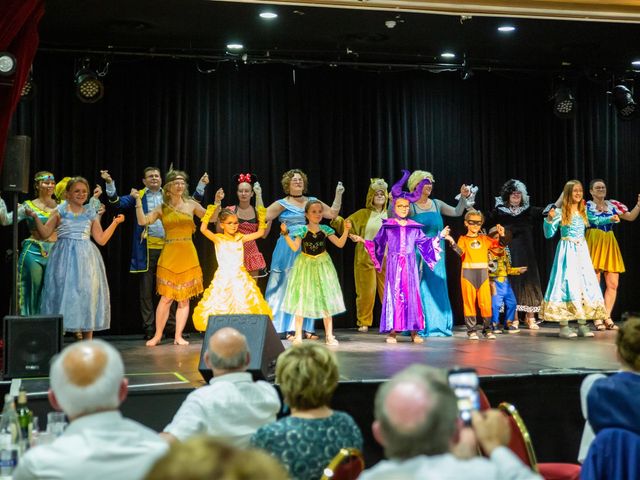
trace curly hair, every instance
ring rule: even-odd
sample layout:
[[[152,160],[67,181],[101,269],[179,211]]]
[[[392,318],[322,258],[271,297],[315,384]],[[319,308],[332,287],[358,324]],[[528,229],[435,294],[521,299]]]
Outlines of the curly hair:
[[[281,183],[285,194],[288,195],[290,194],[290,184],[291,180],[295,174],[299,174],[302,178],[304,183],[303,193],[306,194],[308,186],[308,179],[306,174],[302,170],[298,169],[292,169],[285,172],[282,176]]]
[[[339,377],[337,361],[333,352],[323,346],[310,343],[306,343],[287,350],[278,357],[276,368],[276,381],[280,386],[285,402],[292,408],[307,410],[328,405],[337,386]]]
[[[616,344],[619,357],[623,362],[635,371],[640,371],[640,317],[630,317],[622,326],[618,331],[616,340]]]

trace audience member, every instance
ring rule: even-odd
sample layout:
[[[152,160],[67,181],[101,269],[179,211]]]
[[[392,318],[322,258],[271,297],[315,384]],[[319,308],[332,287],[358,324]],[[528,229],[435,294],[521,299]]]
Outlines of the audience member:
[[[329,405],[339,379],[338,366],[334,354],[324,346],[313,344],[303,344],[292,347],[279,356],[276,367],[276,381],[280,386],[285,402],[291,409],[291,415],[271,424],[261,427],[250,441],[252,445],[263,449],[275,456],[287,467],[291,476],[295,480],[320,479],[324,469],[341,448],[352,447],[362,449],[363,442],[361,432],[353,419],[346,413],[332,410]]]
[[[158,460],[148,474],[145,480],[285,480],[289,478],[284,467],[275,459],[258,449],[241,450],[212,438],[204,436],[195,436],[184,442],[176,442],[172,444],[169,451],[165,456]]]
[[[20,461],[13,475],[14,480],[37,479],[73,479],[112,480],[118,478],[132,480],[143,478],[156,460],[166,452],[168,446],[155,432],[138,423],[123,417],[118,408],[127,396],[128,382],[124,375],[124,366],[120,355],[115,348],[101,340],[91,340],[69,345],[53,361],[50,372],[49,402],[57,410],[63,410],[71,424],[53,443],[36,447],[28,451]]]
[[[483,480],[536,479],[542,478],[527,467],[506,447],[510,437],[510,429],[507,420],[501,412],[494,410],[473,413],[473,429],[463,428],[459,419],[455,394],[443,379],[439,378],[437,373],[425,366],[414,365],[397,374],[379,388],[375,400],[375,420],[372,427],[374,437],[383,447],[387,458],[364,472],[359,478],[363,480],[460,479],[468,480],[479,479]],[[478,443],[490,458],[475,457]]]
[[[207,386],[200,388],[189,394],[162,435],[171,440],[183,440],[198,434],[207,434],[217,439],[239,447],[248,447],[251,436],[261,427],[276,420],[276,415],[280,409],[280,400],[276,389],[270,384],[264,381],[254,382],[250,373],[246,371],[250,361],[250,356],[245,336],[233,328],[226,327],[215,332],[210,338],[205,359],[206,366],[213,371],[213,377]]]
[[[621,365],[621,371],[608,377],[601,374],[593,374],[584,378],[581,388],[581,397],[582,409],[586,421],[578,458],[580,462],[584,461],[595,434],[606,428],[621,428],[640,435],[640,412],[637,407],[637,401],[640,395],[640,317],[630,317],[618,331],[616,341],[617,350],[616,355]]]

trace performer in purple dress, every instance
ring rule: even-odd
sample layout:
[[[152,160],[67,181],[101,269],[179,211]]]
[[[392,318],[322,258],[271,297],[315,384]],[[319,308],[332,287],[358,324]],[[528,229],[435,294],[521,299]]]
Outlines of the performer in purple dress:
[[[450,243],[455,241],[449,236],[449,228],[445,227],[436,237],[426,237],[421,229],[422,225],[407,218],[410,202],[415,201],[421,194],[423,185],[431,180],[422,180],[413,194],[402,192],[402,186],[410,174],[404,169],[402,179],[393,186],[391,190],[395,218],[384,220],[380,230],[373,240],[365,240],[356,235],[350,235],[352,240],[363,243],[376,269],[381,270],[385,251],[387,255],[385,284],[379,332],[388,334],[387,343],[397,343],[396,332],[410,330],[412,342],[422,343],[423,339],[415,334],[424,328],[424,315],[420,298],[420,284],[415,251],[417,249],[427,265],[432,269],[440,258],[440,238],[447,239]]]

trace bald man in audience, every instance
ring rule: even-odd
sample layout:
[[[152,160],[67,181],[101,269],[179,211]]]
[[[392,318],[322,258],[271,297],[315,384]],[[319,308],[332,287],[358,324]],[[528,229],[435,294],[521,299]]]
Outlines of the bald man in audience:
[[[64,349],[53,361],[50,372],[49,400],[54,409],[63,411],[69,419],[70,424],[63,434],[50,444],[39,446],[28,451],[20,461],[13,475],[13,480],[40,479],[90,480],[143,479],[154,463],[167,451],[167,445],[156,432],[134,421],[124,418],[118,408],[127,396],[128,382],[124,375],[124,366],[119,352],[105,341],[91,340],[73,344]]]
[[[433,479],[496,480],[542,480],[539,476],[522,463],[506,446],[510,437],[510,430],[506,419],[501,412],[494,410],[473,414],[473,428],[464,428],[458,418],[457,401],[454,393],[447,384],[444,376],[438,371],[422,365],[414,365],[397,374],[379,388],[375,400],[375,420],[372,427],[374,437],[383,447],[387,458],[364,472],[358,480],[429,480]],[[476,456],[478,443],[490,458]]]
[[[262,426],[275,421],[280,407],[279,395],[272,385],[264,381],[254,382],[250,373],[246,371],[250,362],[250,356],[245,336],[233,328],[226,327],[215,332],[210,338],[205,359],[206,366],[213,371],[213,376],[208,385],[191,392],[175,415],[171,423],[166,427],[161,435],[171,441],[176,439],[183,440],[198,434],[206,434],[226,443],[239,447],[248,447],[251,436]]]

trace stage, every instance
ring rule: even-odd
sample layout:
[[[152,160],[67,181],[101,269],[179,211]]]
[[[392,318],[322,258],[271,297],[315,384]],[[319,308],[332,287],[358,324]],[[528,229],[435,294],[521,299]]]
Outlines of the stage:
[[[409,337],[398,336],[398,344],[385,344],[385,336],[373,331],[361,334],[354,329],[341,329],[334,332],[341,345],[331,348],[336,352],[340,366],[340,383],[334,398],[333,407],[350,413],[359,424],[365,437],[365,456],[370,465],[383,456],[369,432],[373,415],[373,399],[378,385],[403,368],[414,363],[422,363],[436,367],[449,368],[455,366],[476,368],[481,377],[481,385],[494,407],[502,401],[509,401],[517,406],[529,428],[540,461],[575,461],[582,427],[582,417],[579,404],[579,386],[585,374],[597,371],[614,372],[618,367],[615,357],[615,331],[597,332],[595,338],[559,339],[557,325],[544,325],[537,331],[523,329],[520,333],[498,335],[496,340],[468,341],[462,326],[449,338],[427,338],[423,344],[412,344]],[[189,347],[174,346],[169,339],[153,349],[146,347],[141,336],[100,337],[109,341],[122,353],[130,386],[129,397],[123,406],[125,414],[157,430],[162,430],[187,394],[205,383],[197,370],[203,336],[191,332]],[[43,417],[50,408],[46,402],[47,378],[22,380],[29,394],[29,401],[37,415]],[[8,390],[8,382],[3,382],[4,390]],[[284,347],[288,347],[290,342],[283,340]]]

